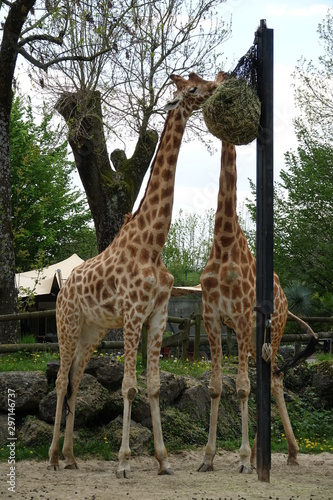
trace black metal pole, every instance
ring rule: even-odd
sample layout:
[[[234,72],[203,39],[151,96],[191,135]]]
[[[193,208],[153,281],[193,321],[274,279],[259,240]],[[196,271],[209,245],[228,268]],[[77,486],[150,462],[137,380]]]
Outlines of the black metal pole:
[[[270,482],[271,456],[271,411],[270,407],[271,391],[270,381],[271,373],[271,361],[264,361],[262,354],[263,344],[270,344],[270,316],[273,312],[274,305],[273,300],[273,30],[267,28],[265,20],[261,20],[256,34],[257,42],[258,86],[258,92],[262,105],[261,111],[260,132],[257,142],[257,231],[256,243],[257,247],[256,253],[257,261],[256,275],[257,325],[256,335],[257,371],[257,467],[258,479],[264,482]]]

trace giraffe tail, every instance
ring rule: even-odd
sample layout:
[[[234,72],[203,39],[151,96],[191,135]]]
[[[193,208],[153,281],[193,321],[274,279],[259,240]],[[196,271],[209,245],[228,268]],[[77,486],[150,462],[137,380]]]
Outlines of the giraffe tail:
[[[312,334],[315,339],[318,339],[318,337],[316,334],[307,323],[292,313],[288,310],[288,317],[291,318],[297,322],[307,330],[309,330],[307,331]]]
[[[65,416],[67,417],[71,412],[70,407],[68,402],[71,397],[72,393],[71,380],[71,372],[69,371],[68,377],[68,381],[67,392],[64,399],[65,411],[66,412]]]
[[[296,321],[302,326],[307,329],[310,334],[312,335],[309,342],[307,346],[294,357],[290,362],[285,364],[282,368],[274,371],[274,375],[277,375],[283,372],[285,373],[289,369],[297,365],[300,361],[305,359],[312,355],[315,351],[316,346],[319,341],[318,337],[308,324],[292,313],[288,309],[288,317],[293,319]]]

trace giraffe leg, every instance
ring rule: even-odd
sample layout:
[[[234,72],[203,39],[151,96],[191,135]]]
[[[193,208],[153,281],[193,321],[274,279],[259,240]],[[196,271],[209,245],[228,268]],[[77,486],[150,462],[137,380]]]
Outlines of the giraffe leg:
[[[128,325],[133,324],[129,321],[124,321],[124,349],[125,361],[124,376],[122,386],[122,393],[124,402],[123,417],[123,425],[121,445],[118,456],[119,463],[116,475],[117,478],[130,478],[130,455],[131,455],[129,442],[130,434],[131,412],[132,404],[137,392],[136,367],[137,353],[142,325],[141,323],[135,330]]]
[[[272,391],[275,401],[276,401],[281,418],[284,428],[287,441],[288,451],[288,456],[287,463],[290,465],[298,465],[297,458],[298,451],[299,449],[292,428],[286,406],[284,397],[283,384],[283,373],[272,376]],[[277,368],[274,364],[274,369],[278,369]]]
[[[218,317],[213,321],[206,319],[205,320],[205,326],[208,336],[211,353],[211,375],[209,389],[211,400],[210,420],[208,441],[206,446],[203,460],[197,471],[203,472],[212,471],[213,469],[213,462],[216,452],[216,447],[217,425],[219,405],[222,391],[221,360],[222,355],[221,334],[221,323]]]
[[[59,457],[60,453],[59,446],[60,429],[64,399],[67,391],[68,383],[68,376],[73,360],[78,338],[78,326],[74,331],[70,330],[65,333],[64,329],[58,326],[58,334],[60,353],[60,366],[56,382],[57,401],[52,443],[49,449],[49,461],[48,470],[59,470]],[[68,340],[66,345],[61,340],[65,336]]]
[[[49,449],[49,461],[48,470],[59,470],[59,457],[60,453],[59,446],[60,428],[62,415],[63,403],[65,395],[67,390],[68,380],[68,371],[65,371],[62,367],[62,365],[60,365],[56,383],[57,399],[56,412],[54,426],[52,443]]]
[[[248,346],[243,343],[242,350],[239,342],[239,352],[238,373],[236,381],[236,387],[237,393],[240,399],[242,432],[242,441],[240,449],[240,460],[238,470],[241,473],[252,473],[252,468],[250,460],[251,454],[251,450],[249,442],[248,429],[248,399],[250,392],[250,383],[248,375]],[[243,338],[251,338],[251,336],[243,336]]]
[[[147,382],[148,396],[150,404],[152,419],[154,438],[155,456],[159,464],[158,475],[170,475],[174,474],[168,460],[167,453],[164,443],[161,422],[159,399],[160,389],[160,382],[159,359],[163,335],[167,320],[167,305],[161,311],[156,312],[149,322],[148,331],[147,371]]]
[[[71,389],[71,394],[67,402],[68,406],[68,412],[66,420],[65,436],[62,451],[63,456],[65,460],[65,469],[77,469],[78,467],[73,450],[73,438],[75,414],[75,406],[78,389],[85,369],[95,349],[104,335],[106,331],[92,325],[83,324],[71,368],[69,377]]]

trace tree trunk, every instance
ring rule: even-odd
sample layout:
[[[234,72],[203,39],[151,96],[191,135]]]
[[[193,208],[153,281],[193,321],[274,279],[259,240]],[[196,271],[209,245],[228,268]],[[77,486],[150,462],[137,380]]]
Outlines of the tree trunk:
[[[11,224],[11,175],[9,153],[9,113],[0,104],[0,176],[1,180],[0,191],[0,281],[0,315],[12,313],[16,311],[17,305],[17,291],[15,285],[15,263],[13,243],[13,236]],[[20,334],[20,322],[0,322],[0,343],[14,343],[18,341]]]
[[[61,96],[56,105],[56,109],[65,119],[69,129],[68,137],[74,156],[76,165],[84,188],[95,225],[98,251],[103,251],[111,242],[117,234],[124,223],[125,215],[131,212],[142,183],[144,177],[154,153],[158,138],[157,133],[153,131],[148,131],[139,139],[133,156],[128,160],[124,151],[116,150],[111,155],[114,167],[113,171],[108,154],[104,134],[100,92],[86,93],[82,92],[72,93],[66,93]]]
[[[9,150],[9,129],[12,98],[12,86],[18,51],[18,41],[27,15],[34,4],[36,0],[20,0],[12,3],[5,21],[2,27],[3,33],[0,48],[0,315],[15,312],[17,307],[17,291],[15,285],[15,262],[13,244],[13,236],[11,224],[11,174]],[[13,343],[17,341],[20,335],[20,322],[0,322],[0,343]]]

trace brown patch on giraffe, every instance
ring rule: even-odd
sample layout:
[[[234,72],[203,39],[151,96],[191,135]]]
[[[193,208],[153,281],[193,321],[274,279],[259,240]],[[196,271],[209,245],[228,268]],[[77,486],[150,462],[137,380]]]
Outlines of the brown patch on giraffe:
[[[166,188],[162,188],[161,193],[161,200],[163,200],[165,198],[169,198],[173,193],[173,187],[170,186]]]
[[[230,192],[233,188],[235,184],[235,178],[234,174],[231,173],[226,171],[225,173],[226,187],[227,191]]]
[[[213,245],[213,246],[215,254],[216,259],[219,260],[221,259],[221,248],[219,244],[215,239]]]
[[[171,205],[168,203],[167,203],[162,207],[160,207],[158,214],[159,217],[163,217],[168,218],[170,216],[171,212]]]
[[[222,235],[221,240],[222,245],[224,248],[227,247],[231,246],[234,242],[235,240],[234,236],[228,236]]]
[[[152,196],[149,198],[149,202],[152,206],[153,205],[159,204],[160,200],[160,198],[158,194],[156,194]]]
[[[173,165],[177,160],[177,156],[176,154],[172,154],[167,157],[167,162],[169,165]],[[171,170],[169,170],[170,174],[173,175],[173,171]]]
[[[224,224],[223,231],[229,233],[233,233],[234,231],[234,230],[232,222],[228,221],[227,220]],[[222,217],[221,218],[222,220]]]
[[[225,200],[225,215],[230,218],[232,218],[234,215],[234,201],[232,197],[230,197]]]
[[[136,290],[135,290],[131,292],[130,292],[129,296],[131,301],[133,302],[133,303],[138,301],[138,294]]]
[[[203,280],[205,287],[208,291],[212,289],[217,287],[218,285],[218,281],[216,277],[210,276],[206,277],[206,275],[203,279]]]
[[[230,286],[224,285],[222,284],[220,288],[221,292],[221,295],[226,298],[230,298]]]
[[[139,257],[139,262],[142,263],[147,263],[149,260],[150,254],[147,248],[145,247],[144,246],[141,250]],[[141,279],[140,282],[141,284]],[[138,286],[137,284],[136,286]]]
[[[137,218],[138,228],[140,231],[144,229],[145,227],[145,220],[144,216],[140,214]]]
[[[158,233],[156,237],[156,244],[160,246],[161,247],[163,247],[165,242],[165,234],[161,232],[162,233]]]
[[[157,231],[163,228],[164,224],[164,222],[162,221],[158,221],[153,225],[153,229],[157,230]]]
[[[218,217],[215,219],[215,223],[214,232],[219,233],[220,230],[222,226],[223,222],[223,218],[222,217]]]

